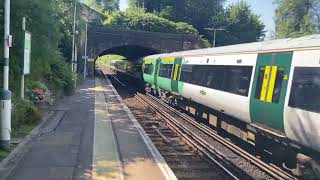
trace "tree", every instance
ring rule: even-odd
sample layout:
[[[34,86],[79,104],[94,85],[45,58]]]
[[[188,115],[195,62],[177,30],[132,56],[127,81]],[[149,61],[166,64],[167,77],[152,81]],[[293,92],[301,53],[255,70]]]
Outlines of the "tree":
[[[278,38],[297,37],[317,33],[319,33],[320,27],[320,19],[319,21],[320,9],[319,0],[277,0],[278,7],[276,10],[276,17],[275,21],[276,25],[276,37]]]
[[[91,7],[99,11],[106,12],[110,12],[108,13],[113,12],[119,10],[119,0],[86,0],[86,4],[87,4]]]
[[[254,42],[259,41],[264,39],[265,35],[265,29],[264,31],[265,26],[260,19],[260,17],[252,12],[249,5],[246,2],[242,1],[236,4],[232,4],[226,8],[224,12],[219,14],[218,16],[212,17],[210,23],[210,27],[214,27],[217,28],[222,27],[227,30],[217,33],[217,43],[219,46],[224,45],[236,44]],[[212,32],[208,35],[212,36]]]
[[[256,41],[258,41],[264,38],[264,24],[261,22],[260,17],[254,14],[247,3],[243,2],[233,5],[224,9],[223,4],[226,0],[174,0],[176,1],[168,0],[129,0],[129,6],[141,6],[148,12],[159,14],[159,16],[169,19],[176,22],[182,21],[192,25],[207,39],[211,41],[213,40],[212,32],[205,31],[205,28],[212,27],[216,28],[221,27],[227,28],[226,32],[218,32],[217,45],[223,45]]]
[[[216,15],[223,10],[223,4],[225,0],[179,0],[171,1],[173,0],[156,0],[158,1],[150,0],[129,0],[129,6],[136,6],[143,7],[147,12],[154,13],[158,14],[163,17],[177,22],[186,22],[194,26],[201,32],[204,27],[208,24],[210,18]]]
[[[106,26],[116,27],[127,28],[135,30],[140,30],[157,32],[172,33],[177,33],[192,34],[196,36],[203,41],[204,45],[208,46],[208,42],[201,38],[198,31],[191,25],[184,22],[174,22],[164,18],[152,13],[145,13],[144,9],[138,8],[130,8],[122,12],[115,12],[107,15],[106,20],[102,23]]]

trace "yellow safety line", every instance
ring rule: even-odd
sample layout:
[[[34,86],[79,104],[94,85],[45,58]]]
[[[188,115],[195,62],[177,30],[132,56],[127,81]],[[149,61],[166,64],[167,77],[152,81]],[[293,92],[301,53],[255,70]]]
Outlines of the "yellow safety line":
[[[267,92],[268,84],[270,77],[270,68],[271,70],[270,66],[266,66],[265,68],[264,79],[263,77],[263,82],[261,90],[260,99],[261,101],[265,101],[266,100],[266,96]]]
[[[179,70],[179,66],[181,65],[177,64],[175,66],[175,70],[173,78],[173,80],[177,80]]]
[[[272,66],[271,75],[269,83],[268,91],[267,96],[266,102],[270,102],[271,104],[273,96],[274,92],[276,78],[278,67],[276,66]]]

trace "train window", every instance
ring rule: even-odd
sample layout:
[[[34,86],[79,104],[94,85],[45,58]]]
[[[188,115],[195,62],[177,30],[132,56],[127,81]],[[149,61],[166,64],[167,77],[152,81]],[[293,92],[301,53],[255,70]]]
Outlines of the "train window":
[[[282,85],[284,78],[285,73],[284,68],[280,67],[278,69],[277,67],[277,72],[275,81],[273,93],[272,98],[272,102],[274,103],[278,103],[280,98],[281,93]],[[269,91],[268,93],[270,93]]]
[[[290,107],[297,108],[309,111],[320,113],[320,67],[296,67],[294,71],[294,73],[291,90],[289,104]]]
[[[181,69],[179,80],[180,81],[188,83],[191,83],[191,79],[192,71],[194,65],[183,65],[182,64]]]
[[[260,99],[261,95],[261,92],[264,78],[265,72],[266,67],[264,66],[263,66],[259,68],[259,71],[257,81],[256,88],[255,97],[256,99]]]
[[[233,66],[229,67],[226,67],[225,70],[226,71],[225,73],[226,75],[224,79],[223,88],[224,91],[244,96],[248,96],[249,88],[251,79],[252,71],[252,67],[250,66]]]
[[[259,99],[264,102],[273,103],[278,103],[280,98],[283,80],[284,78],[285,72],[283,67],[273,66],[262,66],[261,68],[260,66],[257,82],[255,96],[256,99]]]
[[[181,70],[180,81],[181,81],[201,86],[209,88],[223,91],[244,96],[248,96],[248,94],[252,72],[252,66],[229,66],[207,65],[183,65]]]
[[[159,76],[162,77],[171,79],[172,70],[173,66],[173,64],[160,64]]]
[[[144,73],[146,74],[150,74],[150,76],[153,72],[153,65],[151,64],[144,64]]]
[[[205,80],[203,86],[214,89],[220,90],[224,89],[222,88],[223,84],[223,81],[225,77],[225,67],[227,66],[208,66],[208,69],[206,70],[206,74],[204,78]]]

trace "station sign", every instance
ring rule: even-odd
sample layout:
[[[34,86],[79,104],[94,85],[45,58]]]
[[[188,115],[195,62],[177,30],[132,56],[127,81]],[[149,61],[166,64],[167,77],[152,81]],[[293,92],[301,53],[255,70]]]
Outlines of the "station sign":
[[[24,40],[24,54],[23,71],[24,75],[30,74],[31,57],[31,33],[27,31],[25,31]]]

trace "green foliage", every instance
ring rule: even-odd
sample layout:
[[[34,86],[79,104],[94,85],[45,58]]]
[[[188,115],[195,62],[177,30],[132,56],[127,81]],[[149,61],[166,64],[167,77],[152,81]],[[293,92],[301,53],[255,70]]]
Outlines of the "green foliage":
[[[140,30],[156,32],[171,33],[184,33],[196,35],[200,38],[199,32],[191,25],[187,24],[188,23],[180,22],[176,23],[152,13],[146,13],[143,9],[139,8],[130,8],[125,11],[121,12],[116,12],[111,14],[107,14],[107,19],[102,23],[107,26],[116,27],[126,28],[136,30]],[[204,42],[206,41],[202,39]]]
[[[13,102],[12,124],[12,128],[14,129],[18,129],[22,126],[25,125],[29,125],[34,124],[40,121],[42,117],[42,115],[35,105],[30,101],[18,100]]]
[[[213,40],[213,33],[205,30],[205,28],[218,28],[222,27],[228,30],[225,32],[219,32],[217,36],[217,46],[232,44],[259,41],[265,37],[264,25],[261,21],[259,16],[255,15],[251,10],[247,3],[241,1],[237,4],[231,5],[227,8],[223,8],[223,4],[226,0],[179,0],[175,1],[169,0],[160,0],[156,1],[152,0],[129,0],[130,7],[138,6],[139,7],[143,7],[148,12],[156,13],[160,16],[176,22],[181,21],[193,25],[204,37],[212,42]]]
[[[261,22],[260,17],[255,14],[250,10],[250,6],[246,2],[242,1],[236,4],[233,4],[226,8],[224,13],[219,14],[219,16],[212,18],[210,26],[213,27],[222,27],[226,29],[226,31],[222,31],[217,33],[217,44],[221,45],[238,44],[258,41],[262,40],[265,36],[265,30],[264,32],[265,25]],[[212,37],[212,32],[211,35]]]
[[[96,65],[101,65],[108,64],[112,61],[117,60],[121,60],[125,59],[125,57],[118,55],[104,55],[106,56],[99,57],[96,62],[98,64]]]
[[[108,13],[113,12],[119,10],[119,0],[87,0],[84,2],[92,8],[100,12],[110,12]]]
[[[22,46],[23,34],[21,28],[21,20],[24,15],[27,19],[27,30],[32,33],[31,74],[25,77],[27,82],[38,81],[43,81],[53,85],[62,84],[53,82],[58,80],[50,78],[53,74],[61,73],[63,71],[62,75],[56,75],[63,79],[70,79],[68,72],[67,65],[64,61],[70,57],[71,42],[70,40],[71,30],[71,20],[73,9],[72,4],[72,0],[49,0],[45,1],[37,0],[20,0],[11,2],[11,33],[14,37],[14,45],[10,52],[10,88],[15,96],[19,93],[21,65],[22,57],[23,57]],[[0,21],[0,29],[3,33],[3,17]],[[55,64],[59,64],[59,67],[55,67]],[[3,51],[0,51],[0,55],[2,56]],[[61,68],[58,70],[54,68]],[[0,75],[2,77],[2,71]]]
[[[298,37],[306,35],[314,34],[320,32],[320,0],[276,0],[278,7],[276,10],[276,38]]]
[[[20,0],[16,1],[11,1],[11,21],[10,32],[13,36],[13,46],[10,50],[10,89],[13,94],[13,107],[12,116],[13,132],[22,126],[35,123],[41,119],[41,115],[36,106],[30,101],[23,101],[19,100],[18,96],[20,92],[20,85],[21,67],[23,56],[23,33],[21,27],[22,17],[26,17],[27,21],[26,25],[26,29],[32,33],[31,70],[31,74],[26,76],[26,91],[31,86],[40,82],[46,84],[51,91],[58,95],[64,93],[68,93],[73,86],[71,70],[67,63],[71,58],[71,37],[73,5],[74,0]],[[3,34],[3,6],[0,6],[0,34]],[[0,81],[2,81],[2,68],[0,68]],[[32,99],[27,92],[26,99]],[[0,43],[0,49],[3,49],[3,43]],[[0,51],[0,56],[3,57],[3,51]]]

